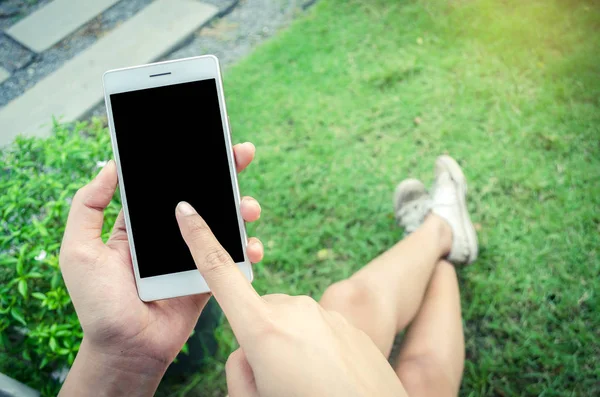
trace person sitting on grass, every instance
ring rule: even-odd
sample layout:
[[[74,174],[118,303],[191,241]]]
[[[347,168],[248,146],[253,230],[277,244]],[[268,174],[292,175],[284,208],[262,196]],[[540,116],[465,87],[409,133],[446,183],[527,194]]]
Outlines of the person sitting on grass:
[[[476,259],[478,250],[476,234],[466,207],[466,180],[458,164],[449,156],[440,156],[435,163],[436,180],[430,196],[420,181],[412,179],[400,183],[394,196],[394,209],[398,222],[408,235],[349,278],[327,287],[319,303],[306,296],[294,297],[281,294],[259,296],[215,238],[204,221],[189,204],[181,202],[174,211],[183,236],[199,269],[228,320],[240,345],[230,356],[225,367],[230,397],[249,396],[454,396],[458,394],[464,363],[464,344],[458,282],[454,265],[470,264]],[[210,294],[205,294],[145,303],[138,299],[123,214],[117,218],[111,237],[104,243],[101,238],[104,210],[111,201],[117,186],[117,170],[114,162],[109,162],[94,180],[80,190],[73,200],[61,249],[60,263],[64,278],[84,332],[80,349],[61,391],[60,396],[148,396],[154,394],[163,375],[188,338]],[[241,171],[253,160],[255,149],[251,143],[234,146],[237,169]],[[249,223],[260,217],[260,207],[254,198],[244,198],[241,203],[242,216]],[[407,327],[395,367],[388,364],[388,359],[396,334]],[[262,259],[263,247],[258,239],[249,239],[248,254],[253,263]]]

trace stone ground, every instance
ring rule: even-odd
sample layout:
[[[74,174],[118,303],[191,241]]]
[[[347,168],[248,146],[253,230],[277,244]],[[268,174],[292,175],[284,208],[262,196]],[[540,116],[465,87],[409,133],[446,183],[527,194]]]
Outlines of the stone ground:
[[[68,60],[74,57],[84,50],[117,25],[128,19],[153,0],[123,0],[86,24],[74,33],[42,54],[36,54],[14,40],[4,33],[0,35],[0,66],[12,73],[11,77],[0,86],[0,108],[61,66]],[[4,30],[16,22],[19,18],[14,16],[6,18],[0,17],[0,26]],[[28,14],[21,14],[21,18],[38,9],[40,4],[46,4],[50,1],[41,1],[34,7],[30,7],[25,10]],[[8,24],[6,20],[12,21]]]
[[[91,20],[51,48],[38,55],[13,39],[3,32],[22,18],[49,3],[49,0],[32,1],[0,0],[0,67],[6,70],[9,76],[4,82],[0,82],[0,109],[32,87],[42,79],[58,69],[67,61],[73,58],[149,4],[153,0],[123,0]],[[219,8],[219,15],[206,26],[200,29],[171,52],[160,60],[173,59],[211,53],[218,56],[225,68],[246,55],[257,45],[275,34],[290,23],[293,19],[314,3],[314,0],[202,0]],[[94,108],[90,113],[96,115],[104,114],[103,103]]]

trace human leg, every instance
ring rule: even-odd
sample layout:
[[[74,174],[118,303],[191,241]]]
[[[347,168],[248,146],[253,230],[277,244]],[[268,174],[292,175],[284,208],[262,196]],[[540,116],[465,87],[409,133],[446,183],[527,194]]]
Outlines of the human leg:
[[[436,162],[436,181],[431,202],[421,183],[414,180],[407,180],[400,185],[396,195],[396,213],[402,226],[412,234],[375,259],[348,279],[334,284],[325,291],[320,304],[327,309],[337,311],[353,324],[368,334],[385,355],[389,355],[395,335],[411,321],[419,309],[433,272],[439,260],[447,255],[456,263],[470,263],[477,257],[477,238],[466,207],[466,180],[458,164],[447,156],[441,156]],[[430,204],[432,213],[427,216]],[[424,223],[416,227],[425,218]]]
[[[453,265],[443,259],[437,264],[426,292],[421,307],[409,326],[402,343],[395,367],[396,372],[408,394],[412,397],[433,397],[456,396],[459,390],[464,364],[464,343],[459,288],[455,269]]]
[[[389,354],[396,334],[408,324],[418,310],[435,266],[441,257],[446,255],[451,245],[451,230],[441,218],[431,214],[420,228],[375,259],[348,279],[331,285],[325,292],[320,302],[324,308],[338,312],[354,325],[369,335],[384,354]]]

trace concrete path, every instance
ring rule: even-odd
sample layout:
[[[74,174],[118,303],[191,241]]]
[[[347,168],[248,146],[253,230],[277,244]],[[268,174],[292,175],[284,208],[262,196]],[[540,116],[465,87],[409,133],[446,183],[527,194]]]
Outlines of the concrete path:
[[[101,79],[102,72],[109,69],[160,60],[172,59],[211,53],[217,55],[225,68],[248,54],[254,47],[275,34],[315,1],[312,0],[120,0],[110,7],[110,0],[97,0],[94,10],[109,8],[92,18],[90,9],[80,9],[75,16],[73,2],[87,4],[96,0],[41,0],[36,7],[21,6],[21,10],[27,14],[24,18],[0,16],[0,50],[0,151],[19,134],[45,136],[50,135],[52,116],[64,121],[81,120],[92,115],[105,116]],[[72,12],[73,20],[63,26],[51,23],[46,27],[40,15],[61,15],[57,5],[69,6],[71,10],[62,10],[65,16]],[[34,33],[36,24],[40,25],[37,33],[54,37],[50,39],[20,36],[18,26],[29,26]]]
[[[8,29],[6,33],[14,39],[32,50],[39,53],[49,48],[63,39],[90,20],[105,10],[118,2],[118,0],[54,0],[49,4],[33,13],[20,21]]]
[[[0,84],[1,84],[10,77],[10,72],[5,69],[1,67],[0,68]]]
[[[106,70],[150,62],[166,54],[183,40],[214,17],[219,10],[214,6],[193,0],[156,0],[133,17],[74,58],[19,97],[0,110],[0,147],[8,144],[19,134],[44,136],[50,133],[52,115],[63,121],[73,121],[82,117],[103,99],[101,77]]]

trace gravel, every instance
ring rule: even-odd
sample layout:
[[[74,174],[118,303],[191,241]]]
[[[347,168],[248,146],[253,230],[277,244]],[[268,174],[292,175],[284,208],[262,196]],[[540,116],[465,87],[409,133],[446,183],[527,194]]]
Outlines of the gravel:
[[[36,56],[34,53],[15,41],[4,35],[0,35],[0,65],[10,72],[13,73],[18,70],[23,68],[28,65],[34,60]]]
[[[0,0],[0,29],[4,30],[11,26],[21,19],[53,0],[30,0],[26,1],[20,0]]]
[[[164,59],[174,59],[211,53],[220,58],[222,64],[225,68],[246,55],[256,46],[289,24],[301,11],[314,2],[310,0],[201,0],[219,6],[221,18],[216,20],[209,26],[201,29]],[[117,25],[128,19],[153,0],[123,0],[89,22],[85,26],[42,54],[35,54],[22,46],[4,34],[0,34],[0,65],[12,73],[11,77],[0,85],[0,108],[61,66],[65,62],[84,50]],[[102,105],[91,113],[98,116],[105,113]],[[48,1],[42,0],[27,10],[31,11]],[[20,3],[12,0],[5,0],[0,4],[4,5],[6,1]]]
[[[275,34],[290,23],[299,13],[307,2],[306,0],[241,0],[237,6],[228,14],[196,33],[192,39],[181,48],[168,55],[165,59],[174,59],[207,54],[214,54],[220,59],[221,65],[225,68],[245,56],[257,45]]]
[[[279,31],[289,25],[292,20],[316,1],[306,0],[240,0],[230,12],[219,19],[214,20],[210,25],[199,30],[189,39],[178,48],[160,60],[169,60],[207,54],[213,54],[219,58],[221,66],[225,71],[229,66],[250,53],[253,48],[273,36]],[[94,116],[106,117],[106,110],[103,102],[90,113]],[[220,0],[203,0],[215,4]]]
[[[2,84],[0,92],[0,108],[34,85],[40,80],[54,71],[67,61],[94,43],[105,33],[132,16],[153,0],[125,0],[118,3],[90,21],[77,31],[42,54],[33,54],[33,60],[27,66],[16,71],[7,64],[10,59],[16,59],[15,55],[0,52],[0,65],[13,72],[12,76]],[[2,35],[0,39],[0,48],[4,48],[6,42],[12,42],[12,48],[22,47],[8,36]]]

